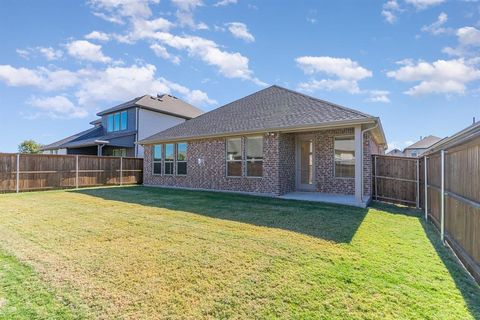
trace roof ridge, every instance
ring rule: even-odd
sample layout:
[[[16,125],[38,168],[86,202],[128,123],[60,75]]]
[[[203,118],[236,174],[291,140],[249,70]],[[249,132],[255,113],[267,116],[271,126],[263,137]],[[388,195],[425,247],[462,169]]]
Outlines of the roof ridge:
[[[302,96],[309,99],[318,101],[319,102],[325,103],[333,107],[335,107],[344,110],[369,118],[375,118],[375,116],[370,115],[341,105],[322,99],[318,98],[287,88],[280,86],[275,84],[270,87],[275,87],[289,92],[295,94]]]

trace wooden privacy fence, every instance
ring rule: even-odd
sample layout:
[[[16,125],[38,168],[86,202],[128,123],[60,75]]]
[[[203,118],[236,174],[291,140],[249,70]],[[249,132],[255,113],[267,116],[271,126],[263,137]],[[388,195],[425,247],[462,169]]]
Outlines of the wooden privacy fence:
[[[428,154],[424,158],[426,165],[424,187],[427,195],[425,201],[424,210],[426,220],[430,219],[440,230],[442,241],[447,242],[474,277],[480,284],[480,126],[476,138],[458,141]]]
[[[373,199],[416,206],[424,209],[426,220],[430,220],[438,227],[442,241],[448,244],[480,284],[480,123],[477,123],[454,135],[442,141],[430,149],[420,158],[413,158],[373,155]]]
[[[133,158],[86,156],[82,155],[55,155],[33,154],[4,154],[0,153],[0,193],[55,189],[111,185],[137,184],[142,183],[143,175],[143,159]]]
[[[422,205],[421,197],[423,193],[421,189],[421,184],[422,180],[420,172],[423,167],[422,161],[417,158],[413,158],[379,155],[373,155],[373,169],[372,173],[373,179],[373,199],[378,200],[414,206],[418,208]]]

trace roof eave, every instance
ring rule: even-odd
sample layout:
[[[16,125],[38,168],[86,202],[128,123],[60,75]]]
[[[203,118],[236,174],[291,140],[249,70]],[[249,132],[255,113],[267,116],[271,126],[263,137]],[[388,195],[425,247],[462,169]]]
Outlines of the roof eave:
[[[260,130],[255,130],[231,132],[218,133],[207,135],[188,136],[168,139],[145,139],[135,143],[141,145],[146,145],[158,143],[173,142],[193,140],[220,137],[258,134],[268,132],[279,132],[283,133],[296,132],[303,132],[315,130],[320,130],[357,125],[376,123],[379,119],[375,117],[370,117],[363,119],[345,120],[328,122],[315,125],[282,127],[274,128],[268,128]],[[383,135],[383,129],[381,131]]]

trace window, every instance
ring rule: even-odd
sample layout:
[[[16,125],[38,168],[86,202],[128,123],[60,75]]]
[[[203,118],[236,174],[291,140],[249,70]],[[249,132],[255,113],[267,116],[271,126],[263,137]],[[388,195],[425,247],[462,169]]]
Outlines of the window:
[[[335,177],[346,178],[355,178],[355,142],[353,136],[349,137],[336,137],[334,142],[335,172]]]
[[[111,115],[108,115],[107,120],[107,131],[109,132],[113,132],[114,130],[114,123],[113,114],[109,114]]]
[[[128,112],[126,111],[125,111],[117,113],[111,114],[107,116],[107,132],[114,132],[119,131],[126,130],[128,125]]]
[[[260,137],[246,137],[246,156],[247,176],[256,177],[261,177],[263,173],[263,137],[259,136]]]
[[[122,149],[113,149],[112,154],[113,156],[120,157],[126,157],[127,151],[125,148],[120,148]]]
[[[187,173],[187,143],[179,143],[175,146],[177,146],[177,175],[186,175]]]
[[[161,144],[159,145],[154,145],[153,154],[153,173],[156,174],[162,174],[162,153],[163,145]]]
[[[120,116],[121,118],[120,130],[126,130],[127,128],[127,111],[123,111]]]
[[[164,160],[165,165],[165,169],[164,174],[167,175],[173,175],[174,173],[174,159],[175,161],[174,152],[174,144],[166,144],[165,147],[165,162]]]
[[[242,176],[242,153],[241,138],[234,138],[230,139],[227,139],[227,176]]]

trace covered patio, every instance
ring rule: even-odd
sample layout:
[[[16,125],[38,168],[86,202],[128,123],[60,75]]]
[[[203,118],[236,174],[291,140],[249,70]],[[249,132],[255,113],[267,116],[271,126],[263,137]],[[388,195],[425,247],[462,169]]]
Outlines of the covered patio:
[[[338,194],[315,192],[296,191],[279,196],[279,198],[283,199],[294,200],[308,201],[319,202],[331,203],[345,205],[354,206],[364,208],[369,204],[370,198],[369,196],[364,196],[362,202],[358,202],[355,197],[355,195],[350,195]]]

